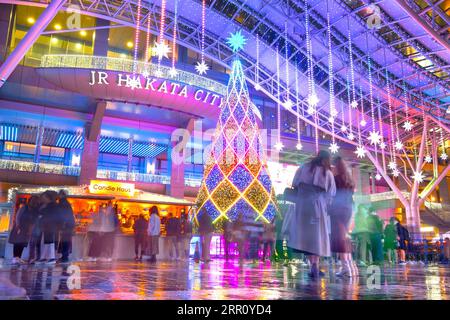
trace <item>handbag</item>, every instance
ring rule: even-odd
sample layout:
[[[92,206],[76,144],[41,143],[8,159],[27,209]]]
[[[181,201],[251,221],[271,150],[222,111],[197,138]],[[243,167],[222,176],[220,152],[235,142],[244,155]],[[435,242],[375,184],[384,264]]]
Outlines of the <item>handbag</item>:
[[[285,201],[293,202],[294,204],[297,200],[298,194],[298,188],[296,187],[289,187],[285,188],[283,195]]]

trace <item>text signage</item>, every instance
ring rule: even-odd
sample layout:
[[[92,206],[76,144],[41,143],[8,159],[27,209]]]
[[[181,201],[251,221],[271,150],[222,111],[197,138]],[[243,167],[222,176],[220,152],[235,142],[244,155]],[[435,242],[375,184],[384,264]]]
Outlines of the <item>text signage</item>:
[[[135,191],[135,184],[114,182],[98,180],[91,180],[89,187],[89,191],[91,194],[112,195],[117,195],[130,197],[134,195]]]

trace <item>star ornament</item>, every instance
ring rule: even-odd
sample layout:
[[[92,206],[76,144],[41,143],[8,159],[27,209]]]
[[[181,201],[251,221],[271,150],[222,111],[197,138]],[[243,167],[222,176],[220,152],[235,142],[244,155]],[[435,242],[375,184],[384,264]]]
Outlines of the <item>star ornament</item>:
[[[309,115],[313,115],[315,112],[315,108],[311,106],[309,106],[307,110],[307,112]]]
[[[350,105],[352,107],[350,108],[356,109],[358,105],[357,101],[355,100],[353,100]]]
[[[283,104],[283,106],[287,109],[288,109],[292,108],[293,104],[293,102],[291,100],[287,99]]]
[[[140,86],[140,82],[138,77],[136,77],[131,79],[130,79],[128,83],[129,87],[133,90],[139,87]]]
[[[347,138],[352,141],[356,138],[355,137],[353,133],[349,133],[347,137]]]
[[[379,145],[379,147],[383,150],[387,147],[386,143],[382,141]]]
[[[280,141],[275,144],[275,148],[277,151],[281,151],[284,147],[283,143]]]
[[[398,141],[395,142],[394,146],[396,150],[402,150],[403,148],[403,144],[402,142],[398,140]]]
[[[378,173],[375,175],[375,179],[378,181],[381,180],[382,176]]]
[[[161,43],[155,42],[155,45],[152,50],[154,55],[158,57],[158,58],[160,61],[163,57],[168,58],[168,55],[170,51],[170,47],[166,44],[162,42]]]
[[[356,154],[358,158],[362,158],[365,157],[366,151],[364,147],[360,145],[361,146],[358,146],[355,152],[355,154]]]
[[[412,177],[416,182],[420,183],[424,181],[425,176],[424,176],[422,171],[415,171],[413,176]]]
[[[369,140],[371,145],[375,145],[380,144],[381,140],[381,136],[379,132],[377,131],[373,131],[371,132],[370,133],[368,139]]]
[[[392,174],[394,177],[398,177],[400,174],[400,172],[397,168],[392,170]]]
[[[303,149],[303,145],[299,142],[298,144],[297,142],[296,149],[299,151]]]
[[[427,163],[431,163],[432,162],[432,158],[431,155],[427,154],[424,159],[425,162]]]
[[[447,153],[443,152],[440,156],[441,159],[445,161],[446,159],[447,161],[448,157]]]
[[[319,99],[315,93],[311,94],[308,98],[308,102],[309,106],[314,108],[318,105],[319,101]]]
[[[329,149],[332,154],[333,152],[333,154],[338,152],[339,148],[339,145],[338,147],[337,143],[334,142],[330,144]]]
[[[388,165],[389,169],[393,170],[397,168],[397,165],[395,161],[390,161]]]
[[[149,74],[148,70],[144,70],[142,73],[142,76],[146,78],[148,78],[150,74]]]
[[[178,75],[178,72],[174,67],[170,69],[168,73],[170,77],[174,78],[175,77]]]
[[[363,128],[364,127],[367,125],[367,121],[363,119],[364,120],[361,120],[360,124]]]
[[[348,128],[346,127],[348,126],[342,125],[341,127],[341,131],[344,132],[346,132]]]
[[[413,126],[413,124],[408,120],[406,121],[405,121],[402,127],[407,131],[411,131]]]
[[[196,64],[195,69],[200,75],[206,74],[207,70],[209,70],[209,66],[204,62],[206,61],[200,61],[202,62],[197,62],[197,66]]]
[[[242,50],[247,41],[243,35],[242,34],[240,29],[239,31],[238,31],[234,33],[230,33],[230,37],[228,38],[227,39],[227,44],[229,45],[233,52],[238,52],[236,51]]]

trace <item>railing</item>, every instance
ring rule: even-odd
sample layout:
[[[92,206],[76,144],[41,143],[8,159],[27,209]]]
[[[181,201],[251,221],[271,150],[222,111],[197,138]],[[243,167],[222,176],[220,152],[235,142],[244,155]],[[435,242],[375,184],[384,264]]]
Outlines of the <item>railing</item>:
[[[29,162],[24,161],[10,160],[0,159],[0,169],[6,170],[10,170],[26,172],[33,172],[49,174],[54,174],[72,176],[79,176],[80,172],[80,168],[78,167],[67,166],[50,164]]]
[[[170,184],[170,177],[162,175],[148,174],[129,172],[120,171],[102,170],[97,170],[97,178],[104,179],[123,181],[132,181],[149,183],[166,184]]]
[[[97,178],[102,179],[114,180],[123,181],[131,181],[149,183],[166,184],[164,185],[170,184],[170,176],[153,174],[146,174],[140,173],[119,171],[107,170],[97,170]],[[188,175],[185,178],[185,185],[193,187],[200,187],[201,183],[201,177]]]
[[[141,75],[147,73],[151,76],[170,79],[179,82],[207,89],[222,95],[226,94],[226,86],[216,81],[200,76],[196,74],[181,70],[177,70],[177,74],[173,76],[170,75],[171,67],[149,63],[145,63],[141,61],[136,61],[129,59],[108,57],[81,55],[46,55],[42,57],[40,68],[73,68],[90,69],[107,70],[131,73],[135,72]]]
[[[450,205],[447,204],[425,201],[425,207],[432,213],[437,216],[442,220],[447,223],[450,223]]]

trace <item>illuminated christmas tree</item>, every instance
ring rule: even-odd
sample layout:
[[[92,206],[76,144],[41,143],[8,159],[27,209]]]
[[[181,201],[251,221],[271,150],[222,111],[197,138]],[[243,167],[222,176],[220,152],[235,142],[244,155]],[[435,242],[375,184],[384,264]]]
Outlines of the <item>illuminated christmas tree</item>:
[[[206,162],[202,184],[197,198],[198,212],[207,212],[215,222],[223,218],[235,221],[239,214],[252,215],[254,219],[269,222],[273,220],[277,210],[275,193],[268,173],[264,150],[262,143],[258,126],[252,107],[241,63],[237,58],[233,63],[226,94],[213,140],[210,154]]]

